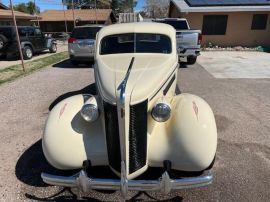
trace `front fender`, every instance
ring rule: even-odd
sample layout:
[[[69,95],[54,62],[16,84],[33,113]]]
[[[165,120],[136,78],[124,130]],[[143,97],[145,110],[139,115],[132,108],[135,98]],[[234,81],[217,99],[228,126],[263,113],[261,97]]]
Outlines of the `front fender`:
[[[102,124],[102,117],[100,116],[95,122],[91,123],[86,122],[80,115],[80,111],[86,99],[85,95],[79,94],[65,99],[57,104],[51,111],[47,120],[42,141],[42,146],[45,157],[51,165],[59,169],[72,169],[81,168],[83,160],[91,159],[91,163],[94,165],[106,165],[108,164],[105,136]]]
[[[171,119],[164,123],[156,123],[152,130],[150,135],[149,152],[149,165],[161,167],[164,160],[169,160],[173,163],[171,168],[184,171],[201,171],[207,168],[213,160],[216,152],[217,144],[217,130],[214,115],[210,107],[204,100],[197,96],[189,94],[181,94],[174,97],[171,103],[172,111]]]
[[[23,42],[25,41],[21,42],[21,46],[22,50],[25,46],[29,46],[33,49],[31,50],[34,50],[34,47],[32,43],[30,42]]]

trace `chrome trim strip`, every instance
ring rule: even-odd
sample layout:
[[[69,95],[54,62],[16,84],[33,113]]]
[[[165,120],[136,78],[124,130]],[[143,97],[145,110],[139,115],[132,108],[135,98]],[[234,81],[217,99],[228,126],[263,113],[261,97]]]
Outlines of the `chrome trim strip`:
[[[125,76],[123,81],[120,84],[117,89],[118,90],[120,90],[120,98],[121,104],[123,104],[124,106],[125,102],[125,92],[127,81],[131,71],[131,69],[133,65],[134,59],[136,58],[132,57],[131,61]]]
[[[212,183],[213,179],[211,172],[208,175],[196,177],[192,177],[177,179],[171,179],[166,170],[158,180],[128,180],[124,174],[121,175],[121,179],[104,179],[92,178],[88,177],[86,173],[82,170],[76,175],[68,177],[53,175],[45,173],[42,173],[41,176],[44,182],[48,184],[53,185],[68,187],[75,187],[79,189],[84,192],[86,192],[92,189],[111,190],[121,190],[122,195],[126,199],[129,190],[142,191],[159,191],[164,194],[168,194],[172,190],[185,189],[206,186]],[[122,161],[122,169],[126,168]]]

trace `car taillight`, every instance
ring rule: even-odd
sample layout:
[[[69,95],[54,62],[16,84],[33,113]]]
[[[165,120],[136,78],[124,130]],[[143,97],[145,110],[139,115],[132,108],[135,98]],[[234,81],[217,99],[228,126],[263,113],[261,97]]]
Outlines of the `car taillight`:
[[[198,45],[200,45],[202,41],[202,34],[199,34],[198,37]]]
[[[76,38],[69,37],[71,38],[68,39],[68,43],[74,43],[76,40]]]

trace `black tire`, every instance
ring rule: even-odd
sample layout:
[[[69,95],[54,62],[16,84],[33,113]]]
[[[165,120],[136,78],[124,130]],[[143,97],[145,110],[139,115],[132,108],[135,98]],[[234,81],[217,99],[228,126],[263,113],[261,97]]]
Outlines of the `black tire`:
[[[78,61],[74,60],[70,60],[73,66],[74,65],[78,65],[80,63]]]
[[[196,63],[197,57],[198,56],[188,56],[187,59],[187,63],[188,65],[192,65]]]
[[[25,60],[28,60],[32,58],[33,56],[33,51],[31,47],[29,46],[25,46],[23,49],[23,56]]]
[[[2,54],[1,56],[0,54],[0,59],[3,60],[4,60],[8,57],[7,56],[6,54]]]
[[[8,40],[4,35],[0,35],[0,50],[4,49],[7,44]]]
[[[56,53],[57,51],[57,45],[54,43],[52,43],[51,47],[49,49],[50,53]]]

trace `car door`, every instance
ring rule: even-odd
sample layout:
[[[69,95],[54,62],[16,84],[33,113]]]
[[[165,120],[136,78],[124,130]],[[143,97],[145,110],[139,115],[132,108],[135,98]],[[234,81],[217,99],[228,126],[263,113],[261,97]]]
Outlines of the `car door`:
[[[28,27],[28,40],[33,46],[34,51],[37,51],[39,49],[35,36],[35,32],[33,27]]]
[[[45,38],[43,34],[39,28],[34,28],[35,39],[35,43],[39,51],[40,50],[44,50],[46,46],[45,43]]]

